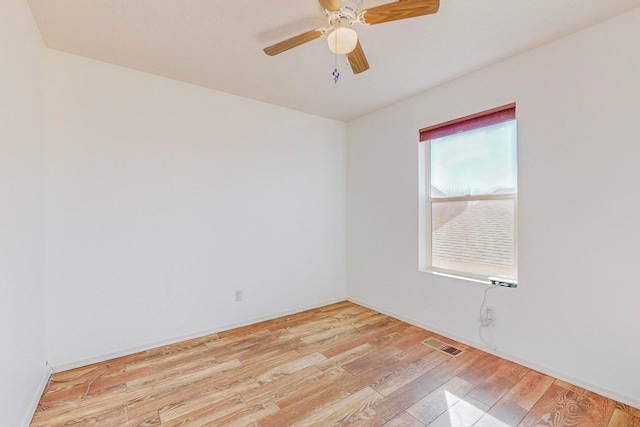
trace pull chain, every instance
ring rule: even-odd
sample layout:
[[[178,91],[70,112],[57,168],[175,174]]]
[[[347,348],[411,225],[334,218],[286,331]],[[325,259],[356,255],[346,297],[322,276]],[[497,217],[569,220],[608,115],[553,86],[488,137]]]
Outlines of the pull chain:
[[[337,68],[338,54],[337,55],[338,35],[337,30],[336,28],[336,32],[335,43],[335,66],[334,71],[332,74],[334,78],[334,84],[337,84],[339,79],[340,75]]]

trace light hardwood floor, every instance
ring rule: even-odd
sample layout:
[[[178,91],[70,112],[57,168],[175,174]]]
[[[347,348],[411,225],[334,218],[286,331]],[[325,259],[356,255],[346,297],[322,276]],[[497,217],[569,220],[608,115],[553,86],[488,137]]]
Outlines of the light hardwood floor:
[[[285,317],[108,361],[103,363],[55,374],[38,407],[31,426],[257,426],[266,427],[297,426],[383,426],[387,427],[450,426],[502,427],[567,426],[640,427],[640,411],[511,362],[466,346],[347,301]],[[466,350],[455,358],[434,350],[422,342],[432,337]]]

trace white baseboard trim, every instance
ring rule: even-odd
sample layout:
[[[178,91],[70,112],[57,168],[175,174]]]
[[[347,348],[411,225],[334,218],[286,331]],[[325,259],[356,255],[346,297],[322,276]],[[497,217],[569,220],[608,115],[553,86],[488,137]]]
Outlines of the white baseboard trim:
[[[101,355],[59,364],[53,365],[53,372],[59,372],[74,369],[85,366],[90,365],[152,349],[159,347],[193,339],[265,321],[317,308],[347,300],[346,295],[345,297],[311,305],[299,307],[289,310],[249,319],[244,321],[230,324],[226,324],[210,329],[180,336],[169,338],[165,340],[154,342]]]
[[[382,308],[356,298],[347,297],[347,300],[354,303],[371,309],[403,321],[410,324],[435,333],[453,340],[495,355],[507,360],[517,363],[528,368],[553,377],[617,401],[635,408],[640,408],[640,400],[603,387],[598,386],[577,378],[572,377],[548,367],[502,352],[493,350],[484,345],[479,342],[472,341],[443,330]]]
[[[32,401],[25,415],[25,417],[21,425],[24,427],[28,427],[31,423],[37,409],[39,403],[51,376],[53,372],[50,366],[46,365],[45,369],[42,374],[41,380],[36,390]]]

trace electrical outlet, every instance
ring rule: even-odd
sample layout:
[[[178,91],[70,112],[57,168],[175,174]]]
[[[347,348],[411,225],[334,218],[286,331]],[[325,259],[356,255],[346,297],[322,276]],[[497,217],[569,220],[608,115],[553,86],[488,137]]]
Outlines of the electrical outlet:
[[[486,326],[493,326],[495,325],[497,320],[496,311],[494,307],[487,307],[484,314],[483,323]]]
[[[243,291],[241,290],[236,290],[235,293],[235,301],[238,302],[243,300]]]

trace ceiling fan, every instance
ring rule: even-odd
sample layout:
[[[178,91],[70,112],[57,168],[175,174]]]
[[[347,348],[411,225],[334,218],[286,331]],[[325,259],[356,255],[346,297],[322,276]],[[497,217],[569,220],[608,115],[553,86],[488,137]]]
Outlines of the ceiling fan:
[[[439,0],[401,0],[368,9],[361,10],[361,0],[317,0],[325,10],[328,27],[311,30],[280,42],[263,49],[267,55],[273,56],[313,40],[327,34],[329,49],[336,54],[345,54],[353,72],[357,74],[370,68],[356,32],[351,27],[356,23],[372,25],[436,13],[439,8]]]

